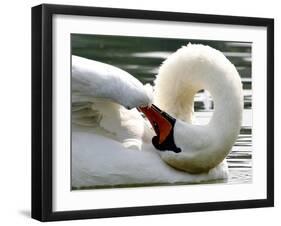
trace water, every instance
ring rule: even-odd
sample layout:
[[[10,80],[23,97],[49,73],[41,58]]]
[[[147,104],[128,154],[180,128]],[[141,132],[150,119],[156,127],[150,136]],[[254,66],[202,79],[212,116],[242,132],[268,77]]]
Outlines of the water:
[[[219,41],[193,40],[179,39],[165,39],[153,38],[133,37],[115,36],[87,35],[71,34],[72,54],[114,65],[128,72],[136,77],[143,83],[152,83],[162,62],[172,53],[182,46],[190,42],[205,44],[222,51],[227,58],[235,65],[241,77],[243,85],[244,106],[243,115],[243,122],[239,136],[231,152],[227,157],[230,175],[226,183],[249,183],[252,179],[252,92],[251,88],[252,84],[251,67],[251,43],[246,43]],[[211,117],[214,105],[211,97],[207,91],[199,91],[195,97],[195,124],[206,124]]]

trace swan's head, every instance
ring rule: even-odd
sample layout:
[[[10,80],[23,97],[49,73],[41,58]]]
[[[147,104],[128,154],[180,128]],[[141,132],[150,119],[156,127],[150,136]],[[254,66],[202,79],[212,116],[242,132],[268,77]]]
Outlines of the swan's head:
[[[138,110],[144,113],[147,118],[150,122],[156,134],[157,135],[153,137],[152,142],[155,148],[161,151],[172,151],[177,153],[182,151],[181,150],[181,149],[176,146],[174,140],[174,128],[176,120],[176,119],[171,116],[165,112],[161,110],[154,105],[152,103],[151,107],[139,107]]]

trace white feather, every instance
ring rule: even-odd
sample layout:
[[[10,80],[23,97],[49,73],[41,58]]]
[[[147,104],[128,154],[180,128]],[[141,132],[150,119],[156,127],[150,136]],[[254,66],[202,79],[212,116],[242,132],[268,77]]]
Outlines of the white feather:
[[[161,67],[155,82],[155,90],[152,97],[152,87],[143,85],[129,74],[115,67],[101,63],[73,56],[73,67],[72,71],[73,81],[73,111],[79,114],[74,117],[80,120],[88,117],[94,120],[87,126],[77,123],[73,126],[72,141],[72,184],[75,188],[114,185],[125,185],[168,183],[195,183],[204,181],[222,179],[227,177],[227,165],[224,159],[234,142],[240,129],[242,106],[242,91],[240,78],[234,66],[218,51],[206,46],[189,44],[168,57]],[[160,153],[151,146],[151,139],[154,134],[146,122],[136,109],[128,110],[124,107],[132,108],[143,105],[150,105],[152,102],[177,118],[174,135],[175,144],[183,150],[178,155],[170,151]],[[191,124],[191,118],[193,110],[193,100],[195,93],[200,89],[207,89],[215,100],[215,110],[211,122],[206,126],[196,126]],[[204,171],[204,173],[192,174],[177,169],[198,173]]]

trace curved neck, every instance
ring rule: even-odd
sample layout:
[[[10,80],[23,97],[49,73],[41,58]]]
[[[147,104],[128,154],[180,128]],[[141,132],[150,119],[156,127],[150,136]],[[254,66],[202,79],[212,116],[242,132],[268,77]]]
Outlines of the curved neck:
[[[165,161],[177,168],[192,172],[192,169],[184,169],[197,162],[206,170],[214,167],[226,157],[234,143],[239,133],[242,119],[243,100],[241,79],[234,66],[219,52],[209,47],[198,45],[189,45],[182,48],[168,58],[161,67],[155,83],[155,93],[154,98],[155,104],[175,117],[180,120],[175,127],[174,137],[176,144],[184,150],[181,154],[185,156],[181,158],[174,159],[175,163],[171,163],[171,155],[165,159],[164,154],[163,157]],[[204,126],[190,125],[193,108],[194,95],[201,89],[208,90],[211,94],[214,101],[214,113],[208,125]]]
[[[207,77],[203,72],[195,73],[192,75],[196,81],[192,86],[182,91],[183,91],[188,98],[184,98],[176,102],[183,102],[179,105],[187,104],[185,105],[190,107],[185,109],[187,111],[183,112],[183,107],[177,108],[173,105],[173,111],[175,116],[183,122],[185,129],[178,134],[177,135],[190,146],[189,138],[184,138],[187,134],[194,139],[195,137],[200,141],[201,137],[206,136],[214,138],[209,145],[216,144],[216,146],[222,146],[231,148],[235,141],[239,133],[242,120],[242,112],[243,106],[241,82],[239,76],[238,79],[229,79],[227,74],[218,73],[217,71],[209,71]],[[203,89],[208,90],[213,98],[214,104],[214,111],[210,122],[204,126],[192,125],[190,121],[192,114],[190,108],[191,105],[193,108],[194,96],[198,91]]]
[[[233,70],[222,72],[215,71],[209,73],[209,79],[202,80],[202,87],[210,92],[212,96],[214,103],[214,111],[211,119],[208,125],[211,129],[216,134],[220,137],[221,142],[232,139],[236,140],[237,135],[239,134],[240,128],[242,121],[243,99],[242,90],[242,86],[240,78],[233,66]],[[210,75],[213,74],[213,76]]]

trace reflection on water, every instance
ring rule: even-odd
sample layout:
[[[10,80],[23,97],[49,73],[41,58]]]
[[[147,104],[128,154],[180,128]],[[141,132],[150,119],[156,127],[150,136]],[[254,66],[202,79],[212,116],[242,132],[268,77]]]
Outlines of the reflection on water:
[[[244,183],[251,182],[252,176],[252,92],[251,88],[252,84],[251,67],[251,43],[216,41],[197,40],[175,39],[167,39],[117,36],[87,35],[71,34],[72,54],[114,65],[128,72],[136,77],[143,83],[152,83],[162,62],[172,53],[182,46],[190,42],[208,45],[223,52],[226,57],[235,65],[240,75],[243,84],[244,106],[242,127],[238,138],[227,159],[230,171],[230,176],[227,183]],[[207,124],[211,116],[214,105],[211,97],[209,93],[205,91],[201,91],[196,94],[194,107],[195,109],[195,124]]]

